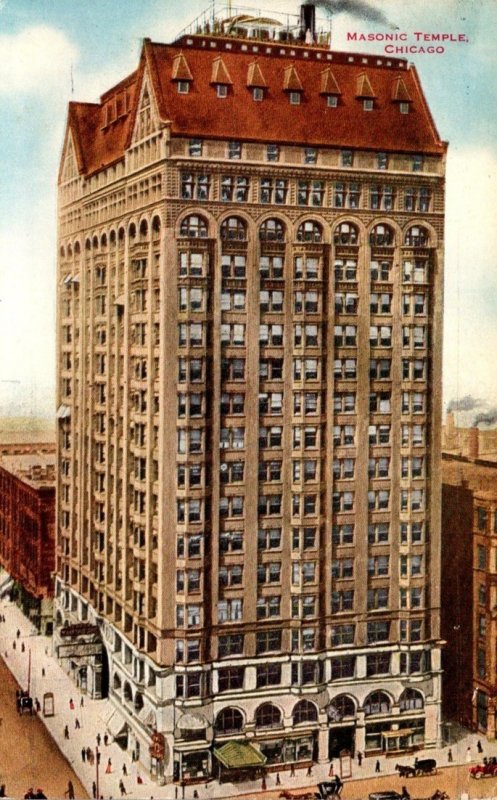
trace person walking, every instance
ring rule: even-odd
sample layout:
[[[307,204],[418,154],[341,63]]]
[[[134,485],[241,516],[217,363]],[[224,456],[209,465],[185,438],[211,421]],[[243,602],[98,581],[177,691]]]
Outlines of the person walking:
[[[72,698],[70,698],[69,702],[69,706],[70,710],[74,710],[75,707],[74,702]]]
[[[295,777],[295,767],[294,763],[291,763],[290,770],[290,777]]]
[[[44,679],[46,673],[45,672],[45,667],[42,667],[41,674]]]
[[[452,750],[453,749],[449,748],[448,753],[448,763],[453,763],[453,757]]]
[[[69,735],[69,729],[67,723],[64,728],[64,739],[68,740],[70,738]]]
[[[108,735],[109,734],[105,733],[103,739],[105,747],[106,746],[108,745],[109,739]]]
[[[101,741],[101,737],[99,733],[98,733],[96,737],[97,746],[100,747]]]
[[[119,788],[121,796],[122,797],[126,796],[127,794],[126,790],[125,785],[122,779],[119,782]]]
[[[84,707],[84,698],[85,697],[81,696],[80,701],[80,706],[81,708]]]
[[[128,775],[127,768],[125,763],[123,763],[122,768],[122,772],[123,776],[127,776]]]
[[[306,776],[307,777],[311,777],[312,775],[312,764],[310,764],[307,769]]]
[[[363,757],[361,752],[359,751],[358,750],[357,756],[358,766],[361,767],[362,763],[362,761]]]
[[[105,773],[108,774],[112,773],[112,765],[111,758],[108,758],[108,760],[106,768]]]
[[[21,634],[20,630],[18,629],[17,628],[16,635],[16,636],[18,640]]]
[[[328,777],[333,777],[334,773],[334,767],[333,760],[330,760],[330,764],[328,773]]]
[[[377,758],[375,766],[375,773],[379,773],[381,771],[381,767],[380,762]]]
[[[472,747],[468,746],[466,752],[466,761],[467,763],[471,763],[472,759],[471,748]]]
[[[92,783],[92,794],[93,800],[97,800],[97,790],[96,783],[94,780]]]
[[[86,749],[84,748],[82,748],[81,753],[82,762],[85,763],[86,761]]]
[[[276,785],[279,786],[281,785],[281,781],[279,772],[277,772],[276,775]]]
[[[267,789],[266,779],[264,775],[262,778],[261,785],[261,790],[264,791]]]
[[[80,729],[81,726],[80,723],[79,719],[76,716],[75,721],[75,729]]]
[[[477,743],[477,750],[479,754],[482,754],[483,752],[483,748],[480,740],[478,740]]]
[[[68,797],[68,800],[74,800],[75,796],[73,784],[71,780],[69,780],[67,789],[64,794],[64,795]]]

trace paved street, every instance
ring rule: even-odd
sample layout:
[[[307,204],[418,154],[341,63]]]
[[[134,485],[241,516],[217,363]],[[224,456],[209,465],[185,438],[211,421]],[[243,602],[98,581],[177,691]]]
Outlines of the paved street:
[[[30,787],[42,789],[49,799],[63,797],[70,779],[73,783],[77,799],[87,797],[87,793],[41,721],[35,716],[25,715],[19,716],[16,709],[15,696],[17,684],[2,660],[0,660],[0,784],[5,784],[9,796],[22,797]]]

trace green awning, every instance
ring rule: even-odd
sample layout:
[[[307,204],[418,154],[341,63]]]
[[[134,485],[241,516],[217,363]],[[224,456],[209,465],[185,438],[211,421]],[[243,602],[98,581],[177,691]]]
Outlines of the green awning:
[[[219,748],[214,750],[214,754],[218,761],[227,769],[242,769],[252,767],[263,766],[266,761],[266,757],[251,745],[238,742],[229,742]]]

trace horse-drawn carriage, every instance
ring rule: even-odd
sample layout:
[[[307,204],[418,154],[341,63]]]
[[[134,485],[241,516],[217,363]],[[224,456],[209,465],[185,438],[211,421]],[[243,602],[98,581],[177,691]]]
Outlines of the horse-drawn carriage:
[[[419,776],[436,774],[437,770],[437,763],[435,759],[428,758],[426,759],[420,759],[416,758],[413,766],[408,765],[396,764],[395,768],[399,774],[399,777],[404,777],[406,778]]]

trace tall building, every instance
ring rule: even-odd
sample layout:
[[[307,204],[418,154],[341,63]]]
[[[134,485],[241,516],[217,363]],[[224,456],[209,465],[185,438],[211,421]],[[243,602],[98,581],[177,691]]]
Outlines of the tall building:
[[[81,650],[63,663],[94,695],[110,696],[110,730],[160,777],[192,780],[218,775],[325,760],[346,748],[371,754],[437,743],[440,729],[439,547],[440,543],[440,424],[445,143],[439,138],[414,67],[402,59],[330,51],[324,35],[315,34],[312,8],[300,32],[263,16],[201,22],[168,46],[145,40],[138,68],[93,104],[71,102],[59,178],[58,366],[59,458],[56,625],[98,626],[102,649],[95,656],[84,655],[85,626],[70,628]]]

